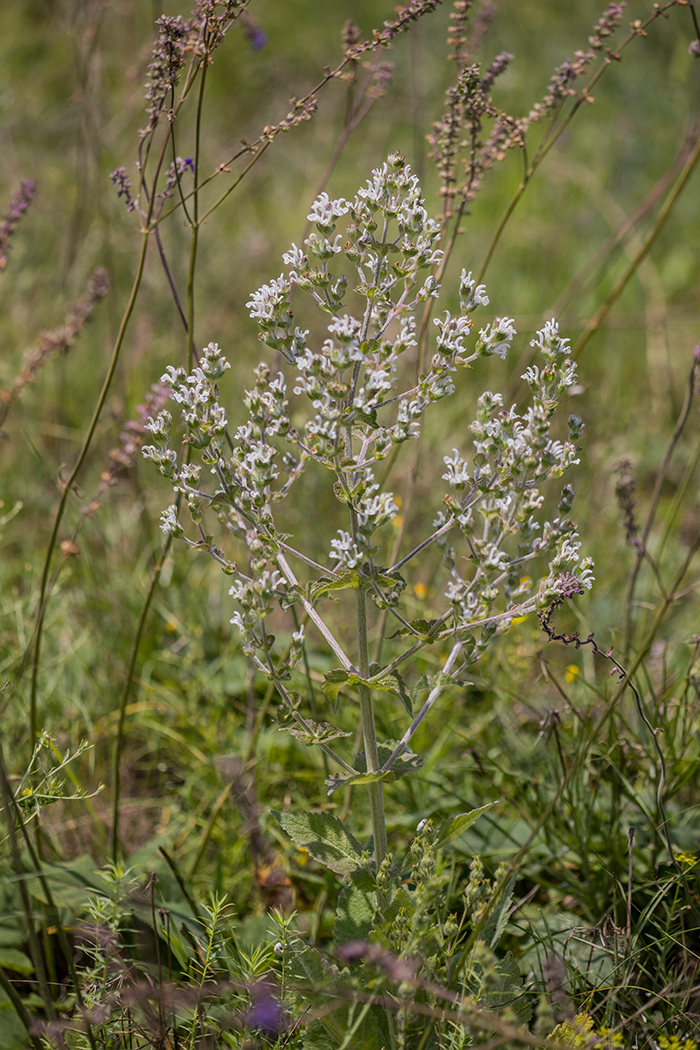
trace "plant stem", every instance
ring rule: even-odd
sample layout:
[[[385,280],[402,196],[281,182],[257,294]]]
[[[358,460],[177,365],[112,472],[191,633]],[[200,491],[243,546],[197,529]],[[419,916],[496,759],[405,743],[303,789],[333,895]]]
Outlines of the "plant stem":
[[[152,599],[155,593],[172,538],[168,536],[165,540],[156,563],[153,569],[148,589],[144,598],[132,644],[127,670],[124,680],[118,710],[116,731],[113,739],[112,754],[111,788],[112,796],[112,819],[110,851],[113,863],[117,863],[119,847],[119,809],[121,789],[120,772],[120,765],[124,741],[124,732],[127,704],[130,693],[143,634]]]
[[[361,684],[358,689],[367,772],[379,772],[379,761],[372,695],[371,688]],[[379,781],[369,784],[368,789],[374,840],[375,857],[378,871],[387,854],[388,846],[384,807],[383,784]],[[366,679],[369,675],[369,655],[367,623],[366,592],[361,586],[356,593],[358,656],[360,676]]]
[[[440,679],[431,691],[423,706],[389,758],[384,764],[382,769],[387,770],[391,768],[406,748],[412,737],[440,695],[447,682],[442,677],[450,675],[455,662],[462,650],[463,643],[458,641],[453,647],[442,669]]]
[[[700,134],[693,149],[690,153],[680,174],[659,213],[653,226],[646,236],[624,272],[588,324],[572,349],[572,358],[576,359],[588,342],[639,267],[641,263],[653,246],[671,213],[677,200],[687,184],[700,158]]]
[[[105,378],[85,437],[77,459],[69,476],[64,483],[48,544],[42,572],[35,624],[32,654],[32,668],[30,692],[30,739],[33,746],[38,734],[38,679],[44,621],[49,595],[49,576],[60,527],[70,494],[86,458],[114,376],[129,322],[134,309],[143,274],[149,238],[148,231],[143,236],[137,268],[130,295],[115,342]]]

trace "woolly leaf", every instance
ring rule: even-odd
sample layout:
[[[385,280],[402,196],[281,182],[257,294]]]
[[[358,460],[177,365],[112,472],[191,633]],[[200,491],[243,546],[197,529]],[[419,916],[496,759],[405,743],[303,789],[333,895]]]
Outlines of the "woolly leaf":
[[[313,601],[325,594],[333,591],[350,588],[357,589],[360,583],[360,578],[359,573],[348,568],[344,568],[332,576],[321,576],[314,582],[310,584],[308,593],[310,601]]]
[[[345,771],[329,776],[325,781],[329,795],[339,788],[352,784],[359,785],[380,782],[390,783],[405,775],[417,772],[423,766],[423,758],[407,749],[405,749],[389,770],[367,771],[365,753],[361,751],[356,757],[353,764],[357,770],[355,774]],[[380,766],[386,763],[398,745],[398,741],[387,741],[377,746]]]
[[[330,723],[326,722],[317,723],[309,719],[305,720],[312,732],[307,731],[296,723],[285,727],[286,731],[305,744],[310,745],[321,742],[326,742],[341,737],[347,737],[353,734],[343,731]]]
[[[483,1004],[492,1010],[500,1010],[507,1007],[513,1010],[519,1024],[527,1023],[530,1018],[532,1010],[530,1001],[523,987],[523,979],[517,962],[510,950],[504,958],[497,961],[496,967],[498,975],[498,981],[494,987],[490,985]]]
[[[313,858],[338,875],[348,877],[365,866],[361,862],[362,848],[360,844],[345,827],[339,818],[327,813],[305,811],[284,813],[272,811],[273,816],[298,847],[307,850]]]
[[[334,941],[336,946],[355,941],[363,941],[367,940],[372,929],[375,906],[375,895],[365,892],[353,884],[344,888],[338,900],[334,929]]]
[[[412,717],[413,712],[410,694],[403,678],[398,672],[395,671],[389,674],[365,683],[373,690],[384,692],[388,692],[401,699],[408,714]],[[351,681],[356,676],[350,676]],[[356,682],[361,682],[361,679],[357,679]]]

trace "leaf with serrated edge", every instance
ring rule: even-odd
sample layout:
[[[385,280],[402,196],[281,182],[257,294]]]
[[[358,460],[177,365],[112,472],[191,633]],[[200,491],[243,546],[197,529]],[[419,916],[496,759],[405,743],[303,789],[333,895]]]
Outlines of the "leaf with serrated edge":
[[[339,897],[334,927],[334,941],[337,946],[353,941],[367,941],[372,928],[375,906],[375,898],[372,894],[365,892],[354,885],[344,887]]]
[[[478,818],[486,811],[497,803],[492,802],[466,813],[458,814],[443,821],[438,829],[436,842],[436,846],[443,847],[455,840],[460,835],[475,823]]]
[[[526,1023],[530,1018],[532,1011],[529,997],[524,994],[523,979],[517,961],[510,950],[503,959],[498,960],[496,967],[498,978],[485,997],[485,1004],[489,1009],[496,1010],[508,1007],[515,1013],[520,1024]]]
[[[423,760],[420,756],[406,747],[394,764],[394,766],[402,766],[406,768],[417,769],[422,766]],[[399,745],[399,741],[393,740],[387,740],[378,744],[377,749],[380,766],[385,764]],[[355,757],[353,764],[355,769],[363,773],[367,771],[365,752],[361,750]]]
[[[349,876],[363,866],[360,861],[362,847],[338,818],[330,814],[317,812],[290,812],[286,813],[271,811],[274,817],[299,848],[306,849],[311,856],[335,873],[342,876]]]

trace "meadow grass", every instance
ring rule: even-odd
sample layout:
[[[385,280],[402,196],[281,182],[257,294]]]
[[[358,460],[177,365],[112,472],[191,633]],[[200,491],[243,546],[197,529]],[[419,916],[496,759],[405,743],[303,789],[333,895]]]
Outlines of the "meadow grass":
[[[506,11],[416,2],[402,13],[359,2],[338,10],[297,1],[285,5],[199,4],[192,14],[151,4],[14,5],[0,44],[5,68],[2,255],[2,476],[0,516],[3,843],[0,876],[0,1047],[198,1045],[320,1047],[603,1046],[694,1047],[698,1028],[698,647],[695,555],[700,539],[697,487],[697,288],[698,28],[692,4],[610,6],[604,15],[594,4],[527,3]],[[158,529],[172,490],[141,457],[147,417],[162,410],[166,364],[191,369],[202,348],[217,340],[232,364],[221,394],[233,430],[246,420],[240,394],[264,352],[244,304],[281,266],[281,254],[308,234],[306,215],[319,191],[349,199],[392,150],[402,154],[421,180],[427,211],[442,222],[441,296],[432,313],[457,312],[461,268],[488,284],[490,318],[510,313],[520,334],[506,361],[482,359],[392,463],[399,505],[386,544],[418,542],[432,526],[428,499],[454,445],[466,456],[477,396],[495,388],[523,411],[521,373],[533,363],[530,339],[554,313],[576,357],[578,380],[562,397],[564,411],[584,418],[580,464],[571,469],[577,530],[596,564],[594,590],[551,611],[550,639],[533,611],[496,638],[462,682],[446,687],[410,742],[424,767],[386,787],[386,835],[394,868],[379,855],[371,884],[347,881],[283,831],[295,810],[342,818],[365,849],[377,848],[361,785],[326,796],[329,755],[278,729],[275,687],[242,651],[227,580],[203,553],[188,552]],[[323,562],[340,512],[317,475],[306,474],[288,516],[289,530]],[[307,720],[331,719],[323,684],[336,661],[312,635],[299,665]],[[408,620],[441,615],[441,558],[429,550],[404,595]],[[377,736],[395,741],[408,725],[394,700],[374,706]],[[439,671],[439,653],[425,647],[412,666],[417,681]],[[357,738],[357,707],[344,704],[338,727]],[[483,90],[480,79],[504,50],[515,55]],[[337,631],[351,647],[355,622],[341,611]],[[594,45],[586,70],[561,65]],[[521,122],[543,98],[550,109],[525,127]],[[273,616],[273,630],[284,647],[291,632]],[[444,97],[461,73],[464,94]],[[435,343],[418,344],[427,363]]]

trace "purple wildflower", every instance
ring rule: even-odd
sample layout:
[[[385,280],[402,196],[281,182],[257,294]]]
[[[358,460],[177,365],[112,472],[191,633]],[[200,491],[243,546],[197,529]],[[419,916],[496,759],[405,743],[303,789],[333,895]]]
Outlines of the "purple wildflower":
[[[109,176],[116,188],[118,197],[124,197],[128,212],[135,210],[136,205],[131,193],[132,185],[128,178],[126,168],[121,167],[111,172]]]

